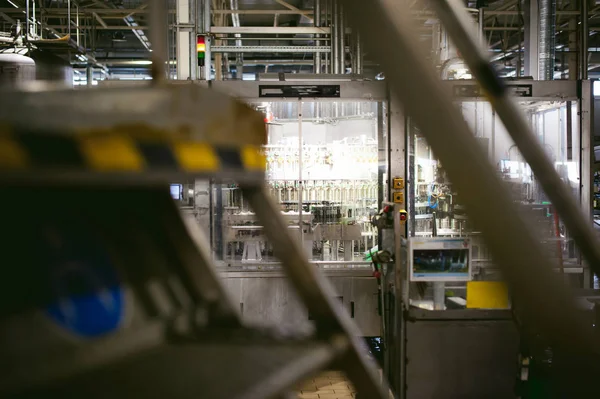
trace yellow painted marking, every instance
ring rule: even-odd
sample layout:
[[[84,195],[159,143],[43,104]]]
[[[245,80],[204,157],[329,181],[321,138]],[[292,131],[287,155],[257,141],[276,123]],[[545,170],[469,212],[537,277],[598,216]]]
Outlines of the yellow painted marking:
[[[140,153],[131,139],[127,137],[114,135],[93,135],[80,138],[80,145],[88,163],[91,167],[98,170],[107,171],[125,170],[128,171],[139,171],[143,169],[145,165],[143,157]]]
[[[0,137],[0,168],[23,168],[27,166],[28,162],[28,157],[25,151],[21,147],[18,143],[11,138],[3,134]]]
[[[266,168],[266,158],[260,151],[259,147],[249,146],[244,146],[241,151],[241,159],[243,164],[245,168],[252,170],[259,170],[264,171]]]
[[[177,142],[173,144],[174,152],[180,164],[184,170],[191,171],[214,171],[219,169],[220,163],[217,155],[213,147],[207,144],[194,142]]]
[[[472,281],[467,283],[467,308],[480,309],[509,309],[509,297],[508,288],[505,283],[501,282],[483,281]]]

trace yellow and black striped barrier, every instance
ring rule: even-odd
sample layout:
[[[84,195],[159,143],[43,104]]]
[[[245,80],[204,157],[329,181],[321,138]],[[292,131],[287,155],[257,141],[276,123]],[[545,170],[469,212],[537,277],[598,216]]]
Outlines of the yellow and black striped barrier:
[[[259,172],[264,172],[267,163],[259,145],[216,145],[186,138],[184,134],[169,135],[164,132],[159,133],[146,130],[144,134],[135,134],[136,129],[125,131],[121,129],[97,130],[67,134],[60,134],[48,132],[0,129],[0,171],[20,169],[67,170],[87,170],[91,172],[144,172],[161,171],[191,173],[209,173],[227,170]]]

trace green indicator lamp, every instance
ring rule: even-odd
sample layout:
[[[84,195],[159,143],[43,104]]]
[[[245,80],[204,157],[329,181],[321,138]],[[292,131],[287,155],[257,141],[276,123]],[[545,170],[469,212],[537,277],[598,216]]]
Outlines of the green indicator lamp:
[[[205,38],[204,36],[197,36],[197,46],[198,62],[198,66],[204,66],[205,64],[206,43]]]

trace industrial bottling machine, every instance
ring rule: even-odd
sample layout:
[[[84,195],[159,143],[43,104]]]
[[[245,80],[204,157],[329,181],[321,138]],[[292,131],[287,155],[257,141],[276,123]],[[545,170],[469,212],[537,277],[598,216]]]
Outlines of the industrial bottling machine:
[[[8,206],[2,209],[4,224],[2,246],[7,265],[1,291],[0,396],[8,398],[84,397],[93,398],[167,397],[186,398],[267,398],[287,394],[296,384],[316,372],[332,367],[347,368],[358,392],[370,398],[385,398],[376,370],[364,357],[360,334],[348,315],[338,310],[331,287],[308,262],[264,184],[265,160],[259,147],[264,144],[264,123],[260,114],[227,96],[193,85],[171,85],[161,82],[149,87],[80,91],[13,92],[1,97],[0,118],[0,189]],[[286,249],[277,253],[296,291],[316,324],[310,331],[286,330],[283,325],[253,326],[242,320],[242,312],[217,275],[208,243],[193,211],[181,213],[176,204],[189,208],[198,192],[181,182],[212,179],[219,182],[236,181],[274,249]]]

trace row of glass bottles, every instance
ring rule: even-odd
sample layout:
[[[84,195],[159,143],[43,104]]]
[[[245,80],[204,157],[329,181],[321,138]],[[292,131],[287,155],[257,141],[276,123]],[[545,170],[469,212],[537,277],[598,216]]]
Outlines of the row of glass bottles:
[[[378,186],[376,181],[356,180],[312,180],[304,181],[302,186],[298,180],[287,180],[283,181],[270,181],[269,185],[272,197],[281,202],[299,201],[300,197],[303,202],[337,202],[345,204],[352,203],[356,201],[368,201],[377,200],[378,194]]]

